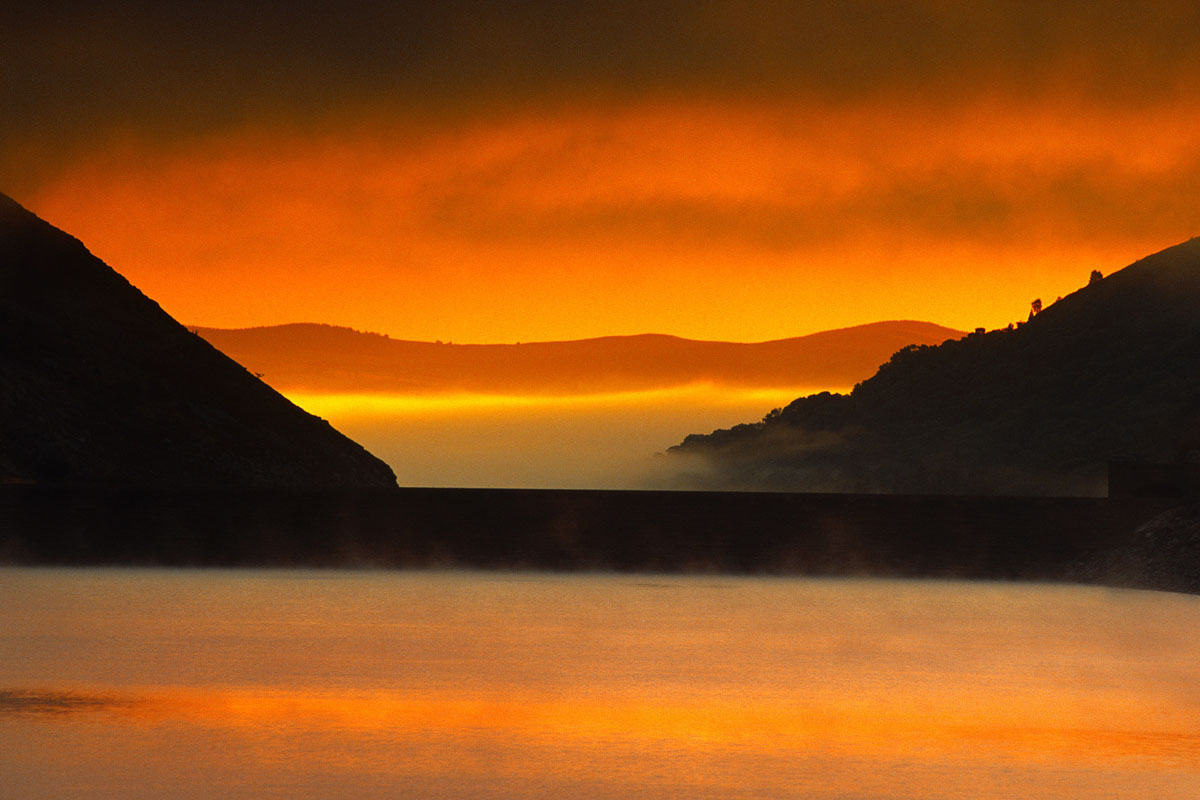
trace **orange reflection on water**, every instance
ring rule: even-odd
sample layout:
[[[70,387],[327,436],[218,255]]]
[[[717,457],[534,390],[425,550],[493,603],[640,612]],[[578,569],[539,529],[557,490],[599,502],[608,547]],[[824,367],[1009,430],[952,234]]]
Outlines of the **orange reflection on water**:
[[[1197,598],[1073,587],[921,582],[536,575],[532,574],[96,571],[83,574],[8,570],[0,584],[0,768],[21,797],[79,796],[72,787],[93,786],[108,796],[185,797],[382,797],[681,798],[1010,798],[1194,800],[1200,790],[1200,697],[1195,688]]]
[[[895,759],[995,758],[1030,763],[1105,765],[1116,759],[1142,760],[1157,767],[1193,769],[1200,763],[1200,716],[1192,709],[1145,709],[1134,695],[1083,693],[1078,698],[1040,689],[990,694],[956,688],[917,690],[899,683],[849,695],[834,692],[788,698],[709,696],[685,689],[645,696],[634,693],[614,693],[572,700],[535,691],[497,695],[488,693],[286,690],[247,687],[189,688],[153,687],[109,697],[107,711],[135,725],[182,724],[247,733],[279,731],[358,738],[369,735],[397,742],[415,740],[522,740],[533,749],[551,742],[560,749],[608,744],[669,743],[678,749],[728,747],[766,754],[822,752]],[[1113,721],[1125,721],[1130,730],[1113,729]]]

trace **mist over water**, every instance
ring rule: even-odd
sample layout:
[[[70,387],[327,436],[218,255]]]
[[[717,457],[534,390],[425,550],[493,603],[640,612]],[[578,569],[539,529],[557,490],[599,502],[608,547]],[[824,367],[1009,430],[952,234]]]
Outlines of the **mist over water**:
[[[1076,587],[971,583],[489,573],[49,570],[0,569],[0,769],[6,797],[168,797],[903,798],[1194,798],[1200,794],[1200,597]]]
[[[768,412],[816,389],[802,387],[742,390],[700,384],[660,390],[593,395],[512,397],[481,395],[352,395],[288,394],[299,406],[322,417],[393,467],[400,485],[451,487],[620,489],[671,487],[676,466],[654,457],[692,434],[759,420]]]

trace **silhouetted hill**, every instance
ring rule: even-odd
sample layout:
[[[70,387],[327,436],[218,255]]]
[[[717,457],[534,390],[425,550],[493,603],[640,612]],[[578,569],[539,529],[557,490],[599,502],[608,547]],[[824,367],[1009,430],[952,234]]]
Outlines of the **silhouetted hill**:
[[[205,485],[303,487],[395,486],[391,469],[323,421],[302,411],[199,337],[189,332],[78,242],[0,194],[0,481],[73,482],[149,485]]]
[[[297,324],[237,330],[200,328],[196,331],[218,348],[256,372],[277,389],[319,392],[466,392],[526,394],[559,394],[656,389],[702,382],[744,387],[850,386],[873,371],[881,360],[904,345],[937,343],[962,333],[926,322],[889,321],[762,343],[733,343],[690,340],[664,335],[617,336],[575,341],[474,345],[407,341],[325,325]]]
[[[704,486],[841,491],[945,493],[1103,494],[1105,463],[1113,459],[1164,461],[1195,457],[1200,443],[1200,239],[1194,239],[1141,260],[1058,301],[1016,329],[974,334],[934,347],[903,348],[849,395],[822,394],[801,398],[761,422],[690,437],[671,452],[686,484]]]

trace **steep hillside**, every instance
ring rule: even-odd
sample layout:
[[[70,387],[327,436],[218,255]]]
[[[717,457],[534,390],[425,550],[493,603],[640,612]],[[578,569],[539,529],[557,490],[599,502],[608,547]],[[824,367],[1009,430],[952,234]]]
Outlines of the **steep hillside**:
[[[178,323],[74,239],[0,194],[0,482],[78,482],[141,485],[205,485],[313,487],[388,486],[395,484],[390,468],[321,420],[304,412]]]
[[[690,485],[830,491],[1093,494],[1103,492],[1106,461],[1123,458],[1156,461],[1196,458],[1200,435],[1200,239],[1194,239],[1141,260],[1066,297],[1014,329],[975,334],[934,347],[915,346],[901,350],[849,395],[824,394],[801,398],[761,422],[690,437],[672,451],[684,482]]]

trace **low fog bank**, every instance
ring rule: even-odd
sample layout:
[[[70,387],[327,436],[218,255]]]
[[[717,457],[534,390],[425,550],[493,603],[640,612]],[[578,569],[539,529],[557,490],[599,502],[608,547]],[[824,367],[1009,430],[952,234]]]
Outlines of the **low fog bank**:
[[[401,486],[478,488],[593,489],[667,488],[672,485],[669,460],[659,455],[691,430],[710,429],[760,415],[806,390],[795,388],[735,391],[702,383],[668,390],[567,397],[544,396],[512,397],[485,395],[288,395],[298,405],[323,417],[392,467]]]
[[[1074,465],[1067,470],[1037,463],[1018,452],[1007,452],[998,457],[965,449],[926,450],[919,446],[886,448],[856,440],[857,431],[839,432],[760,424],[715,431],[706,442],[690,437],[684,445],[671,448],[656,461],[646,484],[661,489],[717,491],[800,491],[822,493],[948,494],[971,495],[1064,497],[1105,497],[1107,493],[1107,464],[1100,460]]]

